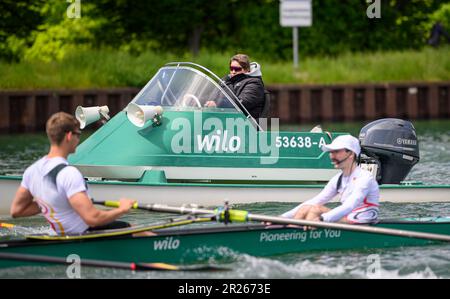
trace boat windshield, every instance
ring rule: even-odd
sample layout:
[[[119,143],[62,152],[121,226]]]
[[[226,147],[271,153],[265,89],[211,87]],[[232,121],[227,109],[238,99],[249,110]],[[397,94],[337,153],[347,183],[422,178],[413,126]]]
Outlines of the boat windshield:
[[[177,65],[175,66],[168,66],[162,67],[143,89],[139,93],[135,98],[133,102],[139,105],[158,105],[163,106],[165,110],[173,108],[177,110],[208,110],[232,112],[241,111],[240,107],[232,99],[236,97],[231,92],[218,77],[214,79],[208,76],[201,71],[190,66]]]

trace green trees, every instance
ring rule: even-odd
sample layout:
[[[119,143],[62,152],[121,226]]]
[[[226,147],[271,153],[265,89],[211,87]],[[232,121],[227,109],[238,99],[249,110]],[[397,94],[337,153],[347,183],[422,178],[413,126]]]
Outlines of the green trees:
[[[48,0],[26,1],[1,0],[0,8],[0,59],[8,61],[25,59],[49,61],[62,58],[70,52],[86,49],[107,48],[139,54],[145,51],[181,53],[189,52],[196,54],[203,50],[211,52],[245,52],[251,55],[274,60],[287,60],[291,58],[291,29],[279,26],[279,0],[99,0],[95,1],[79,0]],[[381,0],[381,19],[369,19],[365,13],[369,4],[364,0],[313,0],[313,27],[300,29],[300,55],[334,55],[351,51],[365,51],[419,49],[425,45],[432,24],[439,19],[450,31],[450,1],[430,0]],[[81,19],[72,19],[67,17],[66,11],[73,1],[78,1],[81,9]]]
[[[10,61],[21,57],[23,49],[31,45],[33,41],[30,37],[32,31],[36,29],[38,25],[43,22],[43,18],[40,14],[40,7],[44,2],[43,0],[39,0],[29,3],[29,1],[17,0],[2,0],[0,3],[0,58],[6,59]]]
[[[442,4],[439,9],[438,9],[429,16],[428,20],[429,21],[424,24],[424,31],[429,32],[435,23],[439,22],[441,23],[443,27],[447,29],[447,32],[450,32],[450,3],[445,3],[447,4]]]

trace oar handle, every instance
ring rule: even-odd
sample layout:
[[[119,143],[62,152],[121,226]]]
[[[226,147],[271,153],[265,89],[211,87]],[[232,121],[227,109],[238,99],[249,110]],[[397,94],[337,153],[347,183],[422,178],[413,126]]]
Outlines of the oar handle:
[[[233,222],[246,222],[249,220],[248,217],[248,211],[243,210],[239,210],[229,209],[228,212],[228,220],[232,221]],[[214,214],[218,216],[218,220],[221,221],[225,221],[227,216],[226,215],[226,211],[222,208],[217,208],[214,210]],[[118,208],[120,203],[117,201],[107,201],[109,200],[101,202],[97,201],[93,201],[95,205],[96,204],[100,204],[109,207]],[[154,209],[152,205],[145,205],[141,206],[137,203],[135,203],[132,208],[137,209],[150,210]],[[211,211],[207,211],[208,215]]]
[[[228,217],[230,221],[235,222],[246,222],[249,220],[248,217],[248,211],[242,210],[235,210],[232,209],[228,210],[229,215]],[[225,210],[218,208],[214,210],[215,214],[219,216],[219,220],[221,221],[225,221],[226,219]]]
[[[105,201],[103,202],[93,201],[94,204],[100,204],[109,207],[118,208],[120,206],[120,202],[118,201]],[[139,208],[139,204],[137,202],[135,203],[134,203],[132,207],[133,209],[137,209]]]
[[[10,229],[15,227],[16,226],[15,224],[5,223],[0,223],[0,227],[6,228]]]

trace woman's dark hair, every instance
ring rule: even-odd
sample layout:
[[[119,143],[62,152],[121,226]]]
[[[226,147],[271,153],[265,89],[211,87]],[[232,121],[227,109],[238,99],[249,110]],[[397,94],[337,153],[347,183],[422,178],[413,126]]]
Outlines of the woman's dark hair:
[[[230,65],[232,61],[234,61],[238,62],[241,67],[246,71],[249,72],[250,70],[250,60],[248,56],[249,55],[241,54],[235,54],[230,60]]]

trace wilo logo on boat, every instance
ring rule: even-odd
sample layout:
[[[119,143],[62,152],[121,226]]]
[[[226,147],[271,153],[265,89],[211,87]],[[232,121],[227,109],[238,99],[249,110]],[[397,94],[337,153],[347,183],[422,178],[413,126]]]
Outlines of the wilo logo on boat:
[[[179,239],[175,239],[172,237],[166,237],[165,239],[161,240],[154,241],[154,250],[172,250],[177,249],[180,245],[180,241]]]
[[[241,147],[241,138],[238,136],[232,136],[228,138],[228,132],[226,129],[222,134],[222,130],[217,130],[214,135],[209,135],[203,136],[203,140],[201,135],[197,135],[197,144],[200,151],[213,152],[237,152]]]
[[[203,120],[201,112],[194,112],[194,116],[193,121],[189,119],[181,117],[174,119],[171,123],[170,129],[176,132],[171,141],[171,149],[176,154],[190,154],[194,153],[213,154],[259,154],[264,155],[261,159],[261,164],[273,164],[277,163],[279,156],[279,147],[276,146],[276,141],[279,134],[279,120],[275,118],[271,120],[271,129],[269,132],[257,131],[248,120],[241,118],[226,118],[224,119],[212,117]],[[267,120],[261,120],[260,122],[267,122]]]

